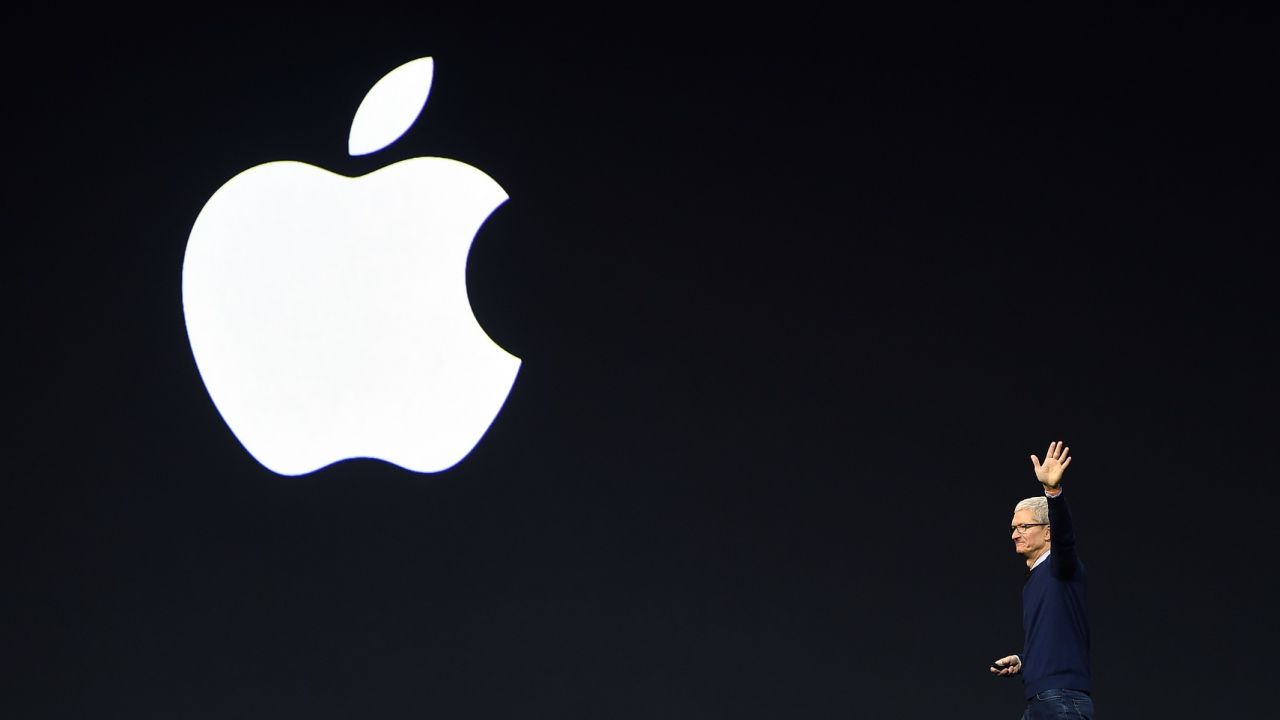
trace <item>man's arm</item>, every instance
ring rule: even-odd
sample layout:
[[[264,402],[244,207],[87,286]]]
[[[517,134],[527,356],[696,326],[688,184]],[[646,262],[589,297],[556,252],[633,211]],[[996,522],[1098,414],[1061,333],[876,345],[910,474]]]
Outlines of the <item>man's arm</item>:
[[[1050,572],[1055,578],[1068,579],[1074,575],[1079,564],[1071,518],[1065,497],[1060,494],[1048,497],[1048,511],[1052,542],[1049,557]]]
[[[1078,567],[1073,525],[1066,501],[1062,494],[1062,477],[1071,460],[1068,447],[1064,447],[1061,441],[1050,443],[1043,465],[1035,455],[1031,456],[1037,478],[1044,488],[1048,499],[1049,529],[1051,534],[1051,551],[1049,557],[1050,572],[1053,576],[1064,579],[1073,576]]]

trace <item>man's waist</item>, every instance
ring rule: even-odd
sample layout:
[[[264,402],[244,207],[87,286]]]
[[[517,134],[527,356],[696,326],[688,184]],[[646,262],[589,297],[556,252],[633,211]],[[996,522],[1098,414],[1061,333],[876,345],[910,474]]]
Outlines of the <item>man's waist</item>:
[[[1091,690],[1091,682],[1088,674],[1080,671],[1064,671],[1038,677],[1024,675],[1025,688],[1024,689],[1027,700],[1032,700],[1035,696],[1047,692],[1065,690],[1073,690],[1088,694]]]

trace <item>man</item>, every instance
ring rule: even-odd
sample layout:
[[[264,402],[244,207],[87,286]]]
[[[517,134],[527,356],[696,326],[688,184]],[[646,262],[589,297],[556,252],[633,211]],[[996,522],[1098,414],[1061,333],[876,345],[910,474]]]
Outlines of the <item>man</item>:
[[[1077,557],[1072,522],[1061,486],[1062,477],[1071,460],[1061,441],[1050,443],[1043,465],[1035,455],[1030,455],[1038,479],[1046,493],[1017,503],[1010,528],[1016,552],[1024,557],[1029,572],[1023,591],[1024,646],[1021,655],[1010,655],[996,660],[989,671],[1001,678],[1021,673],[1028,703],[1022,720],[1092,720],[1093,706],[1090,694],[1089,627],[1086,615],[1086,574]]]

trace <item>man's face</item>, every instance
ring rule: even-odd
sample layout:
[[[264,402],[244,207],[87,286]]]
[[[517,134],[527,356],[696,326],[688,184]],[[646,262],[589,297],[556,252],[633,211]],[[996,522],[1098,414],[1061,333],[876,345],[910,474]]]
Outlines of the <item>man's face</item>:
[[[1015,552],[1029,559],[1034,559],[1044,552],[1049,543],[1049,530],[1047,525],[1037,525],[1026,529],[1020,533],[1016,531],[1010,533],[1015,546]],[[1016,511],[1010,525],[1015,526],[1026,523],[1036,523],[1033,512],[1030,508]]]

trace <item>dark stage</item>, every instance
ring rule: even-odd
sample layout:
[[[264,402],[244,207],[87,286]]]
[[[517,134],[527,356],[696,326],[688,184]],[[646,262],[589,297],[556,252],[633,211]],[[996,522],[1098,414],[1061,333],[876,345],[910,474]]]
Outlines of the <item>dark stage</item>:
[[[1019,718],[1022,682],[988,676],[989,662],[1020,649],[1023,566],[1007,534],[1014,503],[1039,491],[1028,456],[1065,439],[1074,457],[1065,482],[1089,579],[1093,688],[1100,718],[1239,717],[1264,708],[1277,629],[1273,580],[1276,319],[1272,246],[1280,236],[1277,24],[1272,16],[1227,11],[1119,13],[1065,8],[1021,15],[909,10],[700,18],[609,13],[473,17],[424,10],[328,16],[312,8],[185,19],[119,14],[15,17],[5,46],[7,393],[1,715],[7,718],[584,718]],[[247,452],[209,398],[183,322],[183,259],[195,219],[217,188],[250,166],[291,159],[354,177],[417,156],[453,158],[483,170],[511,196],[481,226],[465,264],[466,292],[483,331],[522,364],[499,413],[471,452],[446,471],[420,474],[377,459],[349,459],[297,477],[274,474]],[[346,154],[351,119],[371,86],[394,67],[430,55],[436,68],[423,114],[398,141],[366,157]]]

